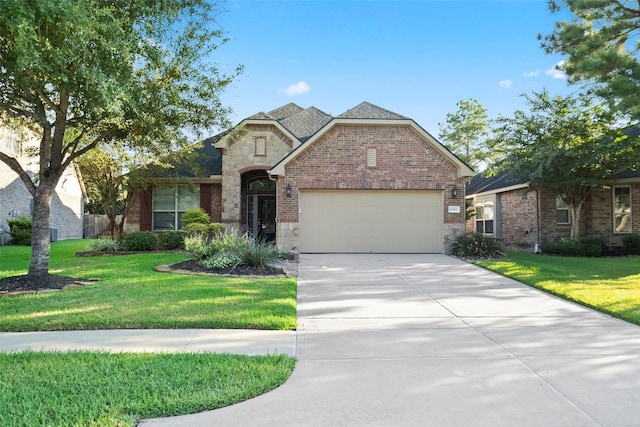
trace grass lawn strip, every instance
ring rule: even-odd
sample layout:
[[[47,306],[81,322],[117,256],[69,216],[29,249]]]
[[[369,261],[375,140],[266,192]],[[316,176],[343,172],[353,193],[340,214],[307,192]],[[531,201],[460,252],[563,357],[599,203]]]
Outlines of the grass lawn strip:
[[[243,278],[216,276],[195,276],[155,272],[154,266],[174,263],[188,258],[188,255],[177,253],[153,253],[122,256],[108,256],[77,258],[75,253],[88,247],[88,240],[58,241],[52,245],[50,273],[85,278],[99,278],[99,282],[63,292],[47,293],[0,299],[0,331],[28,331],[139,328],[143,329],[186,328],[290,330],[296,329],[296,281],[292,278]],[[27,273],[29,260],[28,248],[6,246],[0,248],[0,258],[4,267],[0,270],[1,277]]]
[[[42,425],[53,426],[132,426],[144,418],[163,417],[194,413],[226,406],[260,395],[284,383],[294,369],[295,359],[283,355],[269,356],[242,356],[234,355],[145,353],[141,354],[85,352],[21,352],[0,355],[0,425],[14,427]]]
[[[519,252],[508,252],[508,258],[503,260],[477,261],[476,264],[498,273],[564,298],[636,324],[640,325],[640,257],[630,257],[580,258],[537,255]]]
[[[252,356],[206,354],[67,352],[32,352],[0,353],[0,426],[24,426],[41,425],[134,426],[140,419],[186,414],[226,406],[257,396],[282,384],[291,375],[296,359],[285,356]],[[296,329],[296,279],[266,279],[190,276],[154,272],[155,265],[174,263],[186,259],[187,255],[176,253],[155,253],[112,257],[76,258],[75,253],[89,247],[86,240],[58,241],[52,245],[50,273],[83,278],[100,278],[99,283],[66,291],[0,299],[0,331],[17,331],[140,328],[223,328]],[[0,246],[0,277],[25,274],[28,268],[30,247]]]

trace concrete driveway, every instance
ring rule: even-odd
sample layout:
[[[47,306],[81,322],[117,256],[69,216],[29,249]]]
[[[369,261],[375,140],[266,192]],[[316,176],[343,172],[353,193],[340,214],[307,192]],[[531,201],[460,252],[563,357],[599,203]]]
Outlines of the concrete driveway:
[[[287,383],[270,393],[228,408],[188,416],[145,421],[143,426],[466,426],[517,427],[640,426],[640,328],[546,294],[461,261],[441,255],[322,255],[302,255],[299,263],[297,367]]]

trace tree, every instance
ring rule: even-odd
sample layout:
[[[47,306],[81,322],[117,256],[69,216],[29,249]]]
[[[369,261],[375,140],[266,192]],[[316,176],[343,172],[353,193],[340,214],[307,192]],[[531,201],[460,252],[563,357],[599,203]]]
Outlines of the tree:
[[[174,172],[179,173],[187,170],[195,176],[201,168],[197,161],[197,154],[194,150],[202,144],[186,146],[180,150],[173,151],[170,155],[164,154],[157,156],[139,151],[134,154],[121,144],[111,144],[107,146],[102,146],[90,151],[78,159],[78,164],[90,198],[94,198],[100,203],[109,223],[109,230],[111,238],[118,241],[122,239],[126,219],[134,203],[140,195],[148,189],[152,178],[157,177],[169,178]],[[180,176],[188,176],[184,172]]]
[[[28,276],[35,280],[48,281],[49,250],[49,216],[52,193],[63,172],[71,163],[100,144],[122,143],[130,150],[142,149],[155,153],[165,153],[187,142],[187,136],[215,126],[225,126],[229,111],[222,106],[219,96],[242,68],[223,74],[209,61],[211,53],[226,40],[220,30],[212,27],[220,10],[205,0],[38,0],[0,1],[0,112],[14,120],[20,120],[40,136],[39,173],[34,182],[13,157],[0,152],[0,159],[19,175],[34,200],[32,252]]]
[[[510,172],[516,178],[529,183],[531,187],[546,190],[562,198],[568,205],[571,222],[571,239],[577,239],[580,234],[579,228],[581,209],[592,188],[604,185],[606,179],[619,170],[631,167],[637,159],[640,143],[638,138],[632,138],[620,130],[620,118],[585,94],[581,94],[564,97],[552,97],[546,91],[525,97],[531,112],[515,111],[513,118],[501,118],[496,129],[497,137],[504,145],[508,155],[496,164],[496,170]]]
[[[550,11],[559,13],[563,2],[576,19],[570,21],[561,21],[556,23],[554,31],[546,36],[539,35],[546,53],[559,53],[569,56],[562,66],[572,83],[583,82],[598,95],[608,101],[611,107],[627,113],[636,120],[640,118],[640,63],[638,57],[640,46],[637,42],[640,31],[640,3],[622,0],[549,0]]]
[[[493,161],[494,157],[494,153],[489,146],[488,141],[490,122],[486,109],[475,99],[469,99],[468,101],[462,100],[457,103],[458,109],[455,113],[447,113],[445,124],[439,123],[440,132],[439,136],[443,143],[448,148],[462,160],[472,167],[485,166]]]

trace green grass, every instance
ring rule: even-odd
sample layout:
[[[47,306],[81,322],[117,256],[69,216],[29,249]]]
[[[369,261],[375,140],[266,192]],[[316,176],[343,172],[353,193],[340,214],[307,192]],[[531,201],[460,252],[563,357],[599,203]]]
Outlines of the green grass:
[[[293,358],[282,356],[243,356],[200,354],[168,354],[148,353],[144,354],[75,352],[64,353],[50,352],[20,352],[0,355],[0,425],[8,427],[53,426],[134,426],[140,419],[187,414],[227,406],[262,394],[282,384],[292,372],[295,362]]]
[[[476,262],[476,264],[524,283],[622,319],[640,325],[640,257],[582,258],[537,255],[519,252],[508,252],[508,259],[491,261],[485,260]]]
[[[0,426],[134,426],[140,419],[186,414],[226,406],[257,396],[282,384],[292,372],[296,359],[282,355],[250,357],[237,355],[148,353],[47,352],[0,353]],[[294,329],[296,325],[296,285],[294,279],[250,279],[182,275],[154,272],[154,266],[186,260],[187,255],[176,253],[153,253],[136,255],[77,258],[74,253],[88,248],[90,242],[85,240],[58,241],[52,245],[50,273],[81,278],[99,278],[100,282],[80,288],[61,292],[5,298],[0,299],[0,331],[139,328],[227,328]],[[0,277],[25,274],[29,265],[30,247],[0,247]]]
[[[291,278],[269,278],[265,279],[184,275],[154,272],[154,266],[186,260],[188,255],[177,253],[153,253],[122,256],[76,257],[74,253],[88,248],[89,240],[68,240],[54,243],[51,252],[50,273],[83,278],[100,278],[99,282],[72,290],[0,299],[0,331],[72,330],[81,329],[160,328],[215,328],[292,330],[296,328],[296,281]],[[28,268],[30,248],[6,246],[0,248],[0,277],[25,274]]]

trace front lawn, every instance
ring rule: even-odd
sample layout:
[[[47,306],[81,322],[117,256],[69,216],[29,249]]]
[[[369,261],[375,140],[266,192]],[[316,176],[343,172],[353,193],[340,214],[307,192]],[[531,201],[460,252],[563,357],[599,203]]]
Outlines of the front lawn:
[[[99,278],[99,282],[68,291],[4,298],[0,298],[0,331],[74,330],[81,329],[160,328],[213,328],[295,330],[296,326],[296,280],[291,278],[244,278],[213,276],[197,276],[155,272],[154,266],[174,263],[188,258],[188,255],[177,253],[151,253],[121,256],[75,257],[75,253],[87,248],[89,240],[66,240],[52,244],[50,270],[52,274],[85,278]],[[0,247],[0,277],[25,274],[28,268],[30,248],[9,246]]]
[[[28,352],[0,353],[0,425],[12,427],[42,425],[52,426],[83,425],[134,426],[140,419],[187,414],[230,405],[257,396],[282,384],[292,372],[296,359],[282,355],[248,357],[240,355],[145,353],[59,352]],[[154,272],[154,266],[186,260],[188,255],[176,253],[152,253],[135,255],[76,258],[75,253],[89,247],[86,240],[58,241],[52,245],[50,273],[83,278],[100,278],[97,283],[61,292],[0,298],[0,331],[9,331],[139,328],[219,328],[296,329],[296,281],[288,278],[261,279],[183,275]],[[0,246],[0,278],[27,273],[30,247]]]
[[[48,426],[133,426],[142,419],[194,413],[230,405],[262,394],[284,383],[293,370],[295,359],[282,355],[249,357],[236,355],[147,353],[143,354],[75,352],[20,352],[0,355],[0,425],[15,427]]]
[[[518,252],[508,252],[508,258],[503,260],[477,261],[476,264],[524,283],[639,325],[640,325],[640,257],[575,258],[571,257],[549,256]]]

